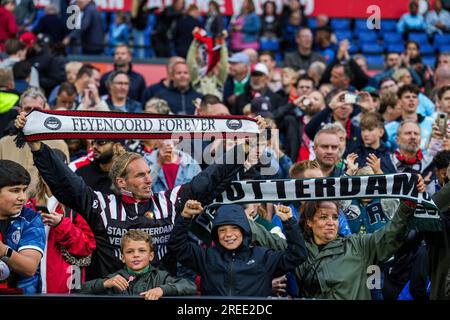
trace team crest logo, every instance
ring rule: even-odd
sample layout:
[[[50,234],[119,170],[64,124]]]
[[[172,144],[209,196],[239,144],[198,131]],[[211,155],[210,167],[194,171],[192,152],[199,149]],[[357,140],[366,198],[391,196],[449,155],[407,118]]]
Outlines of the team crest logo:
[[[242,128],[242,121],[239,119],[228,119],[226,123],[227,127],[232,130],[237,130],[241,128]]]
[[[55,117],[48,117],[44,122],[44,126],[49,129],[52,130],[57,130],[61,128],[62,124],[60,120]]]
[[[361,214],[360,208],[358,206],[354,205],[350,205],[348,209],[345,211],[345,215],[347,219],[352,220],[357,219]]]
[[[146,211],[144,214],[145,217],[149,219],[153,219],[154,217],[154,213],[151,211]]]
[[[93,205],[92,203],[92,207],[95,209],[98,208],[98,200],[94,200]]]
[[[21,238],[21,235],[20,230],[17,230],[12,233],[12,239],[13,243],[18,244]]]

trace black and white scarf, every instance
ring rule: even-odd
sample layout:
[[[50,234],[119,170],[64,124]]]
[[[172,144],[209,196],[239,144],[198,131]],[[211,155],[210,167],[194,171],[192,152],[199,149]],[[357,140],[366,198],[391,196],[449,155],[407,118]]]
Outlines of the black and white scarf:
[[[265,203],[271,203],[299,201],[315,201],[357,199],[392,198],[408,200],[418,204],[414,216],[410,221],[410,226],[414,226],[424,230],[439,230],[441,224],[438,209],[428,193],[419,193],[416,187],[418,176],[410,173],[397,174],[364,176],[319,178],[311,179],[283,180],[265,180],[235,181],[208,207],[209,211],[215,207],[226,204]]]
[[[27,122],[23,130],[23,134],[18,138],[19,142],[44,140],[81,138],[92,139],[164,139],[187,135],[200,134],[204,137],[214,135],[224,136],[228,138],[258,134],[259,130],[256,120],[242,116],[219,116],[209,117],[205,116],[171,115],[160,115],[140,113],[81,111],[60,111],[38,110],[34,109],[27,116]]]

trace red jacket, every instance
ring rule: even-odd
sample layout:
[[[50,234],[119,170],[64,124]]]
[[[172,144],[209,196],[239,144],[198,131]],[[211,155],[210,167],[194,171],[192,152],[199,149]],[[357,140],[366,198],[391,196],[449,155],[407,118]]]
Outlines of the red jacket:
[[[18,27],[16,23],[15,17],[12,12],[11,12],[0,6],[0,52],[4,52],[4,47],[6,40],[11,39],[15,37],[18,31]]]
[[[93,234],[87,223],[82,216],[71,211],[70,213],[71,217],[63,217],[60,223],[55,227],[50,228],[47,234],[47,241],[45,255],[41,263],[41,271],[42,281],[46,288],[44,289],[46,293],[70,293],[72,289],[79,288],[85,279],[85,267],[80,267],[72,265],[65,260],[62,253],[61,247],[63,247],[72,255],[80,258],[89,256],[96,249],[96,242]],[[62,213],[62,206],[59,204],[55,212]],[[35,207],[34,198],[31,202],[31,207]]]

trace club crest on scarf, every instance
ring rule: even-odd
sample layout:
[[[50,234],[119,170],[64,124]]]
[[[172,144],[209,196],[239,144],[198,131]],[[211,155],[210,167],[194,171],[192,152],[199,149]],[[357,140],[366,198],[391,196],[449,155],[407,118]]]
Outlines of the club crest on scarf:
[[[215,39],[212,37],[207,35],[206,30],[198,28],[194,32],[194,38],[200,43],[197,56],[199,60],[199,65],[203,66],[199,70],[200,77],[205,77],[217,64],[220,60],[220,53],[221,49],[224,40],[221,36]]]

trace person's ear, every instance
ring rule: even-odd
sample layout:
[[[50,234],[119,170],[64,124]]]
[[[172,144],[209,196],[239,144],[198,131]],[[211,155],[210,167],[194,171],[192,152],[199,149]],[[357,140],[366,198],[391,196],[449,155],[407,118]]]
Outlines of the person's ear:
[[[308,219],[306,222],[308,227],[311,229],[312,229],[313,224],[311,220]]]
[[[149,255],[149,262],[152,262],[154,258],[154,254],[155,256],[154,251],[151,251]]]
[[[124,264],[125,262],[124,254],[122,251],[121,253],[121,260]]]
[[[122,177],[117,177],[116,180],[116,185],[121,189],[126,189],[127,184],[125,179]]]

